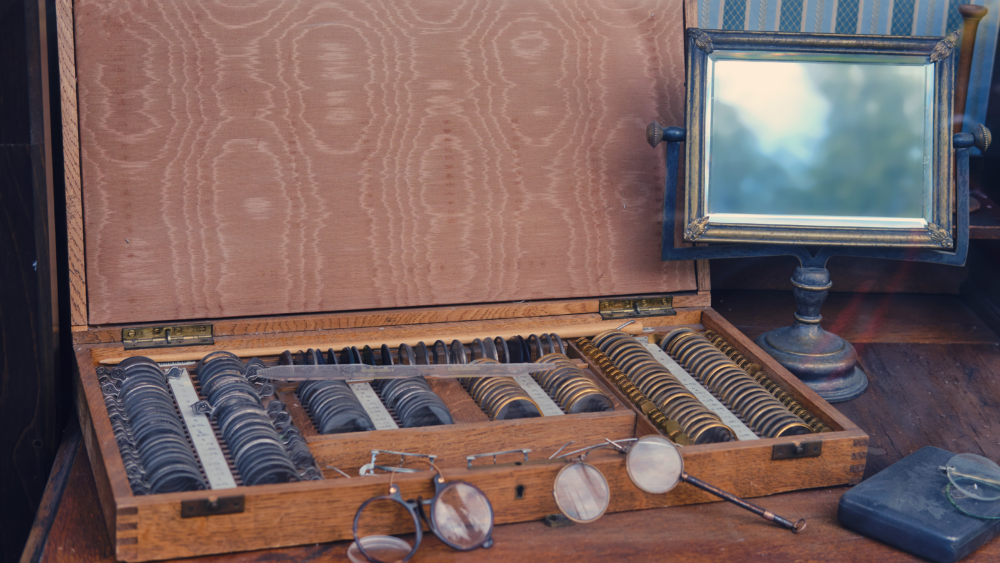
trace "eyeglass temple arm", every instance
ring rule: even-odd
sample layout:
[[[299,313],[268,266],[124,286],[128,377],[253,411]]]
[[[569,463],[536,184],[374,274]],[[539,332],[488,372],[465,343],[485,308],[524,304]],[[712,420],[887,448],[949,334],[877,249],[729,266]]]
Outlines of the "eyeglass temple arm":
[[[950,474],[956,477],[968,479],[975,482],[989,485],[1000,486],[1000,480],[992,479],[986,477],[958,472],[952,469]],[[943,465],[939,470],[947,472],[949,468]]]
[[[681,480],[743,508],[760,516],[769,521],[774,522],[789,530],[797,534],[806,527],[806,523],[805,519],[801,519],[794,523],[780,516],[751,503],[745,501],[738,497],[691,476],[685,472],[680,475]]]

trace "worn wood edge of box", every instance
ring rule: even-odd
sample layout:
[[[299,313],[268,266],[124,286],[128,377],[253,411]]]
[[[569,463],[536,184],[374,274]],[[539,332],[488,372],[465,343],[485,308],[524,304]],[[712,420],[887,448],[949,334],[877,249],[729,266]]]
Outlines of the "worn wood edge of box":
[[[287,349],[295,350],[313,348],[325,350],[329,347],[357,346],[372,345],[376,347],[384,343],[394,346],[404,341],[414,346],[419,341],[426,341],[429,347],[437,338],[448,342],[456,338],[467,342],[477,337],[511,336],[515,334],[525,334],[554,332],[571,335],[602,331],[621,325],[623,321],[619,319],[604,320],[597,314],[588,314],[514,318],[479,321],[447,322],[413,325],[368,327],[357,329],[336,329],[318,332],[285,334],[256,337],[217,337],[214,344],[173,348],[124,350],[121,344],[93,346],[94,359],[102,363],[116,363],[129,356],[147,356],[159,362],[199,360],[210,352],[226,349],[240,355],[276,355]],[[677,311],[676,316],[642,318],[628,330],[641,331],[644,322],[656,324],[690,316],[696,308]]]
[[[455,322],[587,314],[598,314],[600,298],[523,302],[510,302],[400,309],[391,309],[269,317],[215,320],[207,319],[179,322],[170,324],[212,324],[214,337],[235,337],[277,335],[287,336],[333,330]],[[109,327],[91,327],[86,331],[73,332],[74,344],[113,344],[122,342],[122,329],[146,325],[124,325]],[[700,290],[696,293],[672,294],[674,308],[708,307],[712,304],[710,295]],[[707,266],[699,266],[699,272],[707,271]],[[704,276],[699,276],[699,288]]]
[[[201,491],[151,496],[132,496],[107,414],[103,412],[103,398],[94,372],[97,356],[108,348],[97,346],[79,346],[76,356],[79,411],[104,513],[119,560],[142,561],[351,539],[354,513],[361,502],[386,491],[388,477],[369,477],[362,481],[342,479],[252,487],[212,493]],[[671,317],[651,319],[650,325],[691,324],[700,320],[707,328],[719,331],[737,349],[765,367],[771,377],[811,411],[833,427],[835,432],[799,437],[685,447],[685,468],[693,475],[748,498],[801,489],[857,483],[864,471],[868,436],[781,367],[711,309],[693,309]],[[558,511],[551,494],[552,483],[563,462],[518,465],[507,465],[478,469],[446,468],[446,479],[471,481],[485,491],[493,504],[498,524],[533,520]],[[649,495],[637,490],[625,474],[623,456],[593,456],[588,460],[603,472],[612,489],[610,512],[707,502],[715,499],[684,484],[665,495]],[[180,501],[231,495],[245,496],[245,513],[180,519]],[[771,461],[773,445],[799,442],[805,439],[824,442],[821,457]],[[407,497],[432,493],[428,473],[395,477]],[[637,436],[653,432],[644,417],[636,416],[630,433]],[[530,420],[487,424],[520,427]],[[515,499],[518,486],[522,486],[523,498]],[[257,527],[261,520],[269,522],[268,526]]]
[[[70,305],[70,323],[74,328],[88,324],[84,243],[84,222],[82,193],[78,109],[73,0],[55,0],[60,94],[67,229],[67,250]]]

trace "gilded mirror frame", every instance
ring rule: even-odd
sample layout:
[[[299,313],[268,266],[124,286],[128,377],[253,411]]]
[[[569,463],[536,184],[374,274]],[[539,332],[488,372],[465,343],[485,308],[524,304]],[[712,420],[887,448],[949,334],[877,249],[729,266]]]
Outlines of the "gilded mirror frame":
[[[724,242],[827,246],[908,247],[948,250],[954,248],[953,229],[954,150],[952,136],[956,34],[945,38],[870,36],[705,30],[690,27],[687,31],[687,91],[685,159],[685,226],[683,237],[686,242]],[[838,62],[837,55],[843,56],[843,63],[853,62],[860,56],[876,56],[921,57],[933,68],[932,112],[924,135],[931,135],[930,173],[925,176],[924,226],[897,228],[874,226],[803,225],[751,223],[713,222],[708,211],[708,160],[711,126],[710,104],[712,54],[728,52],[752,53],[756,51],[807,60],[821,54],[827,62]]]

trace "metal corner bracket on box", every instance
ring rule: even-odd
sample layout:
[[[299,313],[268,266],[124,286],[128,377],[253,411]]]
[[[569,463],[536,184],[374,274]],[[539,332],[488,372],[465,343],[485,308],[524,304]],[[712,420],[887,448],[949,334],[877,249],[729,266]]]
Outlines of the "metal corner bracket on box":
[[[856,351],[847,341],[822,329],[820,310],[832,284],[826,263],[832,256],[850,256],[926,262],[957,266],[965,265],[969,241],[969,148],[983,143],[983,139],[968,133],[958,133],[953,136],[957,169],[956,180],[956,234],[952,251],[922,249],[836,246],[809,247],[804,245],[755,244],[714,244],[679,248],[674,246],[677,198],[677,181],[680,147],[686,136],[685,129],[678,127],[663,127],[654,121],[646,128],[647,140],[654,148],[662,141],[666,141],[666,165],[661,258],[666,261],[775,256],[789,255],[798,257],[800,265],[791,277],[797,308],[792,325],[768,332],[756,338],[756,343],[827,401],[833,403],[851,400],[861,395],[867,387],[869,380],[858,364]]]

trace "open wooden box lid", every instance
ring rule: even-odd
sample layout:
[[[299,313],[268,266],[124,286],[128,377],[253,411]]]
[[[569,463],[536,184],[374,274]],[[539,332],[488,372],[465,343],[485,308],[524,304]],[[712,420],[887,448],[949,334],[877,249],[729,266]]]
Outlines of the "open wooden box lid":
[[[73,324],[78,326],[443,305],[697,291],[695,264],[660,262],[663,158],[644,142],[647,122],[682,123],[684,94],[682,0],[543,3],[532,0],[478,3],[284,0],[241,5],[188,0],[167,3],[118,0],[76,0],[72,27],[60,34],[64,78],[75,71],[77,91],[65,80],[63,101],[68,189]],[[71,0],[59,0],[67,14]]]

